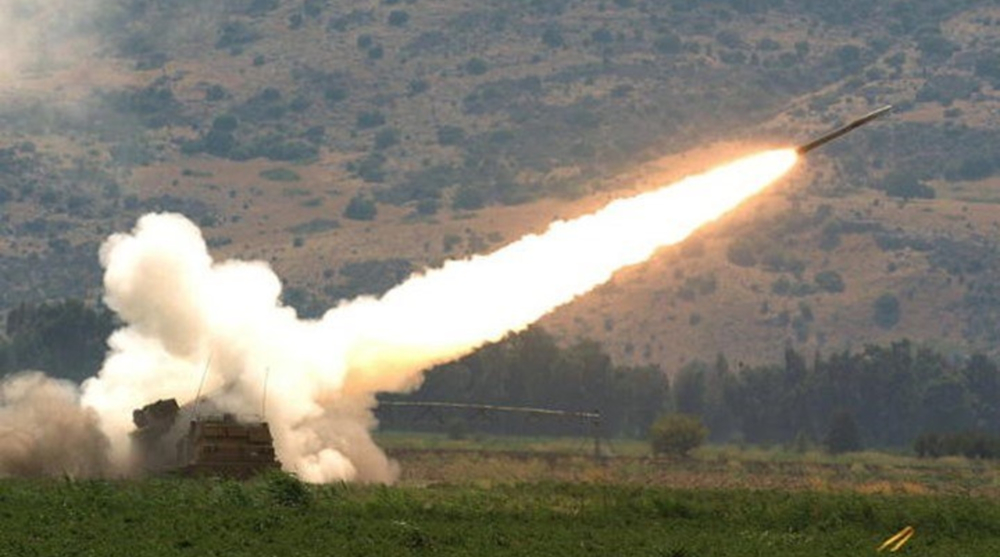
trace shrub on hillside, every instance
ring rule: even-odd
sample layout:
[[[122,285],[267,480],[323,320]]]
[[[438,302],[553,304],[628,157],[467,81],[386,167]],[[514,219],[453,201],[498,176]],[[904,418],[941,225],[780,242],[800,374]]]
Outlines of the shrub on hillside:
[[[377,212],[377,208],[375,202],[369,197],[359,194],[351,199],[348,204],[343,213],[345,217],[354,220],[370,221],[375,219]]]
[[[466,72],[471,75],[477,76],[485,74],[488,70],[488,65],[483,59],[476,57],[467,61],[464,67]]]
[[[374,150],[384,150],[396,145],[399,143],[399,134],[395,128],[385,128],[376,133],[374,140]]]
[[[220,49],[230,49],[234,52],[238,52],[242,47],[259,39],[260,35],[252,27],[241,21],[230,21],[222,24],[218,31],[218,38],[215,44],[215,48]]]
[[[816,274],[814,280],[817,286],[825,292],[834,293],[839,293],[845,291],[845,285],[842,277],[838,272],[831,270],[825,270]]]
[[[389,13],[388,20],[389,25],[399,27],[405,26],[408,22],[410,18],[408,12],[401,10],[395,10]]]
[[[910,172],[904,171],[898,171],[888,174],[882,181],[881,187],[888,196],[906,199],[916,198],[921,199],[934,199],[936,195],[935,189],[920,180],[917,176]]]
[[[457,146],[464,142],[466,138],[466,133],[461,127],[450,125],[445,125],[438,128],[437,135],[438,143],[443,146]]]
[[[875,324],[884,329],[891,329],[899,322],[901,314],[900,304],[897,297],[889,293],[884,293],[876,299],[873,305],[873,320]]]
[[[565,46],[565,41],[561,31],[557,26],[550,26],[543,31],[541,38],[544,45],[550,48],[560,48]]]
[[[745,239],[738,239],[729,244],[727,251],[727,258],[730,263],[742,267],[752,267],[757,264],[757,260],[754,248],[751,242]]]
[[[358,114],[356,122],[356,128],[360,130],[375,128],[384,125],[386,121],[384,114],[376,110],[371,111],[366,111]]]

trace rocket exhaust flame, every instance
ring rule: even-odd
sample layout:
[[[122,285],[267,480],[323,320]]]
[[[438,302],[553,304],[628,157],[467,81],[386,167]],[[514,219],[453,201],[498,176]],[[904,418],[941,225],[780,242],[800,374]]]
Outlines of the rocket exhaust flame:
[[[391,482],[396,470],[370,438],[376,393],[416,388],[426,368],[465,355],[479,346],[522,328],[608,280],[619,268],[645,261],[660,247],[680,242],[701,226],[724,215],[783,175],[799,158],[794,148],[754,155],[654,191],[618,201],[593,214],[553,225],[542,235],[529,235],[491,254],[447,263],[441,268],[413,276],[378,299],[367,297],[340,304],[315,321],[302,320],[280,302],[280,281],[264,262],[213,262],[197,227],[178,215],[154,214],[141,218],[131,233],[113,235],[101,248],[107,304],[128,324],[110,337],[111,351],[99,375],[83,383],[81,404],[96,413],[118,472],[127,470],[131,410],[163,397],[186,400],[199,381],[211,353],[205,388],[218,408],[241,415],[259,410],[265,375],[268,379],[268,417],[279,457],[287,469],[312,482],[343,480]]]
[[[363,300],[329,313],[324,320],[335,328],[330,335],[349,339],[344,390],[349,392],[387,386],[392,390],[405,388],[419,378],[420,369],[461,356],[485,342],[499,340],[508,332],[523,329],[557,307],[607,281],[620,268],[646,260],[660,247],[680,242],[702,225],[718,218],[777,179],[792,166],[797,158],[792,150],[779,150],[752,156],[658,190],[613,202],[599,212],[570,221],[556,222],[543,234],[528,236],[489,255],[447,263],[443,268],[413,277],[378,300]]]

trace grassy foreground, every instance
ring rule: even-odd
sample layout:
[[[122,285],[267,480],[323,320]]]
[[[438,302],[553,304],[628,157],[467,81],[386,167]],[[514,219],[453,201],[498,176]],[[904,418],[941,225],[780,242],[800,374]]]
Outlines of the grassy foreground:
[[[0,555],[56,555],[135,556],[148,555],[327,555],[603,555],[695,556],[784,555],[873,555],[879,542],[906,525],[914,525],[917,533],[901,553],[916,555],[1000,555],[1000,506],[988,498],[868,495],[864,494],[734,490],[697,491],[602,484],[540,483],[484,487],[444,485],[428,487],[306,486],[287,476],[278,474],[246,483],[207,480],[91,481],[41,481],[5,480],[0,483]]]

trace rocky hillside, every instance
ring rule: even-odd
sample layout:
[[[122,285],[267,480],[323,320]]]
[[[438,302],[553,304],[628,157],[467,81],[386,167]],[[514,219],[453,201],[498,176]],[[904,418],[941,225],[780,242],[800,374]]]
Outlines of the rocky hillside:
[[[585,335],[602,341],[623,364],[659,363],[664,369],[723,351],[734,361],[769,362],[788,345],[827,351],[905,336],[957,351],[994,350],[1000,337],[1000,261],[997,251],[1000,168],[1000,9],[981,1],[914,0],[899,2],[752,0],[381,0],[107,0],[79,2],[37,0],[4,4],[0,98],[0,283],[0,307],[66,296],[97,298],[101,292],[97,247],[106,234],[130,228],[138,214],[159,210],[179,211],[199,223],[217,256],[268,259],[287,283],[286,300],[308,316],[346,297],[384,291],[415,270],[499,247],[554,220],[587,212],[614,198],[763,147],[793,143],[882,104],[896,104],[896,115],[813,156],[777,189],[649,263],[621,272],[610,284],[547,318],[543,324],[567,340]]]

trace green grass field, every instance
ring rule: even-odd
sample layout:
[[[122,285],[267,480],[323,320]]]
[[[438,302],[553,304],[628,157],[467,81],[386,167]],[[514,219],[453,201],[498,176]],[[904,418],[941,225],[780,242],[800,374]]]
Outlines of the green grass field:
[[[452,441],[443,436],[387,433],[378,439],[400,463],[402,474],[397,486],[330,485],[309,486],[286,474],[273,474],[247,482],[208,479],[88,480],[0,480],[0,556],[287,555],[497,555],[773,556],[874,555],[880,542],[909,524],[917,532],[901,551],[902,555],[1000,555],[1000,475],[995,464],[955,459],[925,461],[902,455],[871,453],[832,456],[814,452],[796,453],[779,449],[702,447],[690,459],[651,459],[642,442],[613,442],[616,457],[594,460],[586,439],[488,437]]]
[[[1000,506],[986,498],[863,495],[855,493],[827,493],[737,490],[686,490],[586,483],[534,483],[483,488],[467,485],[439,485],[428,487],[322,486],[307,487],[286,476],[276,475],[246,483],[207,480],[91,481],[39,481],[5,480],[0,485],[0,553],[13,556],[54,555],[138,556],[143,555],[432,555],[647,555],[651,556],[828,555],[872,555],[880,542],[906,525],[914,525],[917,533],[902,551],[912,555],[996,555],[1000,549]]]

